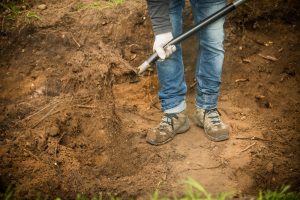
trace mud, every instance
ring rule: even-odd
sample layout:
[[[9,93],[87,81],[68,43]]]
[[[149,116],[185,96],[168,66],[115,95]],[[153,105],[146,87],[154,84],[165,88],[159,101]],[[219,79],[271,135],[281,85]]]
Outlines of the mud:
[[[294,190],[300,190],[299,158],[300,154],[299,117],[300,100],[299,75],[299,22],[289,15],[297,16],[293,7],[283,7],[281,14],[277,14],[276,7],[267,12],[250,12],[254,5],[250,4],[228,18],[225,43],[226,53],[219,106],[223,118],[231,127],[230,140],[220,143],[210,142],[194,123],[188,133],[177,136],[171,143],[156,148],[145,143],[145,137],[148,129],[158,125],[161,115],[157,93],[159,86],[155,69],[147,72],[142,77],[136,78],[133,71],[150,54],[153,35],[145,4],[138,1],[127,1],[121,5],[105,8],[82,8],[79,1],[52,1],[47,4],[47,10],[40,11],[33,3],[31,9],[43,18],[23,24],[21,18],[14,22],[5,22],[1,31],[0,44],[0,88],[1,92],[0,101],[0,156],[1,194],[10,184],[15,187],[16,198],[33,198],[39,196],[74,198],[78,192],[92,197],[102,192],[105,196],[109,193],[125,198],[147,199],[157,188],[165,195],[180,194],[182,190],[182,181],[187,177],[192,177],[200,182],[209,192],[232,191],[238,196],[255,195],[259,189],[273,189],[284,184],[290,184]],[[196,39],[192,38],[183,43],[186,80],[189,87],[187,96],[188,114],[192,118],[194,106],[194,70]],[[185,13],[186,28],[192,24],[192,17],[188,7]],[[259,6],[268,6],[269,0]],[[243,22],[238,16],[247,16]],[[291,0],[290,5],[297,5]]]

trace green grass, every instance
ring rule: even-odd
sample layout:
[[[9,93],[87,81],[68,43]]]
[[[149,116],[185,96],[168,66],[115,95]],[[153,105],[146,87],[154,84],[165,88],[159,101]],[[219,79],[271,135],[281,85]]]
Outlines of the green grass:
[[[288,186],[282,186],[279,190],[271,191],[270,190],[264,191],[260,191],[257,200],[297,200],[295,199],[299,200],[300,198],[300,193],[291,192],[287,191],[291,188]]]
[[[25,18],[25,22],[30,23],[35,20],[39,20],[40,21],[42,20],[35,12],[28,10],[21,9],[23,5],[25,7],[23,8],[28,8],[28,5],[25,0],[15,0],[17,1],[12,1],[0,2],[0,8],[6,10],[6,15],[5,13],[4,19],[9,20],[15,20],[20,16],[24,16]]]
[[[192,178],[188,178],[185,182],[186,186],[185,192],[183,196],[179,197],[171,197],[173,198],[165,197],[159,197],[158,191],[155,192],[151,199],[152,200],[197,200],[222,200],[229,199],[232,195],[231,193],[227,192],[221,193],[216,196],[213,196],[205,190],[203,186],[193,179]]]
[[[148,200],[222,200],[233,199],[233,194],[228,192],[220,193],[214,196],[205,190],[203,186],[196,181],[189,177],[185,182],[186,188],[183,195],[179,197],[173,196],[175,197],[160,197],[157,189],[154,193]],[[300,192],[293,192],[289,191],[290,187],[288,186],[283,186],[279,189],[274,191],[266,190],[268,191],[260,191],[257,197],[254,197],[250,199],[263,200],[300,200]],[[84,195],[78,194],[74,200],[102,200],[106,197],[110,197],[111,200],[121,200],[121,199],[112,195],[107,193],[103,196],[101,192],[98,196],[91,198],[85,197]],[[13,194],[14,196],[14,188],[10,186],[7,189],[3,197],[0,193],[0,199],[9,200],[14,199]],[[62,200],[64,199],[59,197],[54,200]]]
[[[22,13],[20,8],[13,2],[5,2],[7,3],[0,2],[0,7],[1,7],[9,12],[7,14],[5,17],[6,19],[11,20],[15,20],[17,16],[18,16]]]
[[[111,0],[107,1],[99,0],[95,0],[94,2],[88,3],[82,3],[84,2],[79,3],[76,7],[76,10],[87,9],[93,9],[100,10],[108,8],[112,8],[113,7],[121,4],[124,3],[125,0]]]

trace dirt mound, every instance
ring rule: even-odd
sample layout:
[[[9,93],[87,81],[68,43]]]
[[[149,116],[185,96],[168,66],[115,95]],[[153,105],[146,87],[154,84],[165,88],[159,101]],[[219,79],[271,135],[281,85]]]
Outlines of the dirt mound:
[[[156,126],[159,122],[161,115],[156,94],[159,88],[155,72],[151,71],[137,79],[133,71],[151,51],[153,37],[144,2],[128,1],[122,5],[105,8],[106,1],[99,5],[86,2],[52,1],[47,4],[47,9],[40,11],[34,4],[32,10],[38,14],[42,19],[25,24],[17,20],[14,28],[5,21],[0,40],[0,91],[0,130],[1,156],[0,165],[1,185],[0,190],[2,194],[11,183],[16,187],[16,196],[26,198],[48,195],[54,197],[74,198],[78,192],[91,196],[104,192],[105,196],[109,192],[125,198],[147,198],[156,188],[167,194],[178,193],[183,185],[177,181],[191,176],[200,181],[210,192],[235,191],[239,194],[251,194],[259,188],[273,188],[284,183],[292,184],[295,189],[299,189],[299,172],[297,168],[299,155],[299,73],[298,64],[299,48],[297,34],[297,27],[277,18],[267,24],[255,14],[251,19],[262,25],[257,29],[243,29],[234,22],[226,25],[227,38],[225,45],[227,50],[220,101],[220,110],[232,129],[231,140],[223,143],[211,143],[204,137],[203,130],[199,129],[193,124],[189,133],[179,136],[170,144],[159,147],[151,147],[144,142],[146,129]],[[186,71],[186,79],[189,86],[188,101],[189,115],[192,116],[194,88],[193,68],[195,57],[195,37],[183,43]],[[189,9],[185,14],[188,26],[192,23]]]
[[[149,48],[132,42],[130,38],[137,26],[144,26],[145,15],[141,12],[128,13],[130,5],[122,7],[115,13],[105,10],[101,13],[97,10],[74,10],[77,4],[63,5],[56,16],[51,17],[58,5],[54,3],[48,5],[47,9],[43,14],[44,21],[35,24],[22,27],[20,32],[9,32],[2,38],[1,59],[1,129],[1,192],[11,183],[17,186],[16,196],[33,197],[40,193],[55,196],[74,197],[78,191],[88,194],[96,194],[107,190],[111,192],[117,189],[117,185],[112,183],[116,180],[137,174],[147,159],[140,150],[132,149],[130,139],[133,134],[128,134],[121,130],[122,123],[115,111],[115,102],[111,84],[132,78],[133,69],[128,61],[134,62],[138,50]],[[117,48],[118,44],[127,48]],[[143,35],[143,31],[134,36]],[[132,31],[124,34],[123,30]]]

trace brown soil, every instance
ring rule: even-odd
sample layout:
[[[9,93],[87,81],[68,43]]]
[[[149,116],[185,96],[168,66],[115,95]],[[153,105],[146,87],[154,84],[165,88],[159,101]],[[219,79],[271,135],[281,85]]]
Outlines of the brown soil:
[[[31,198],[39,196],[74,198],[78,192],[90,196],[112,193],[123,198],[147,198],[158,188],[164,195],[179,194],[182,189],[182,181],[187,177],[192,177],[200,182],[209,192],[232,191],[239,195],[252,195],[257,193],[258,189],[275,188],[284,184],[291,184],[294,190],[300,190],[299,170],[300,146],[300,116],[299,60],[300,52],[298,15],[293,6],[285,7],[278,15],[276,6],[268,12],[252,12],[253,4],[249,4],[235,14],[230,16],[226,28],[227,37],[225,42],[226,54],[219,107],[223,118],[231,127],[230,140],[219,143],[210,142],[204,135],[203,130],[193,124],[188,132],[178,136],[170,143],[159,147],[154,147],[145,143],[145,136],[148,129],[158,125],[161,115],[157,95],[158,87],[157,76],[154,70],[137,79],[132,71],[150,54],[153,37],[145,3],[138,1],[126,1],[123,5],[104,9],[88,8],[80,9],[79,1],[52,1],[47,4],[47,9],[41,11],[33,4],[32,10],[43,19],[24,24],[21,18],[15,22],[5,22],[2,27],[0,41],[0,110],[0,156],[1,194],[11,184],[16,187],[16,198]],[[183,44],[184,51],[186,79],[189,86],[188,99],[188,112],[191,119],[194,107],[194,82],[195,38],[191,38]],[[193,20],[188,7],[185,12],[186,26],[190,26]],[[279,59],[274,61],[264,57],[271,56]]]

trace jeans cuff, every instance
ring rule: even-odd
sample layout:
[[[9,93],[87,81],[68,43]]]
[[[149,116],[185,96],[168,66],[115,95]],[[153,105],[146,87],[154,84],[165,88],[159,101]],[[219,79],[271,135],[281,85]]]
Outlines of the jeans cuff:
[[[179,113],[185,110],[186,108],[186,104],[185,100],[183,101],[178,105],[176,107],[165,110],[164,113],[169,113],[167,114],[174,113]]]

